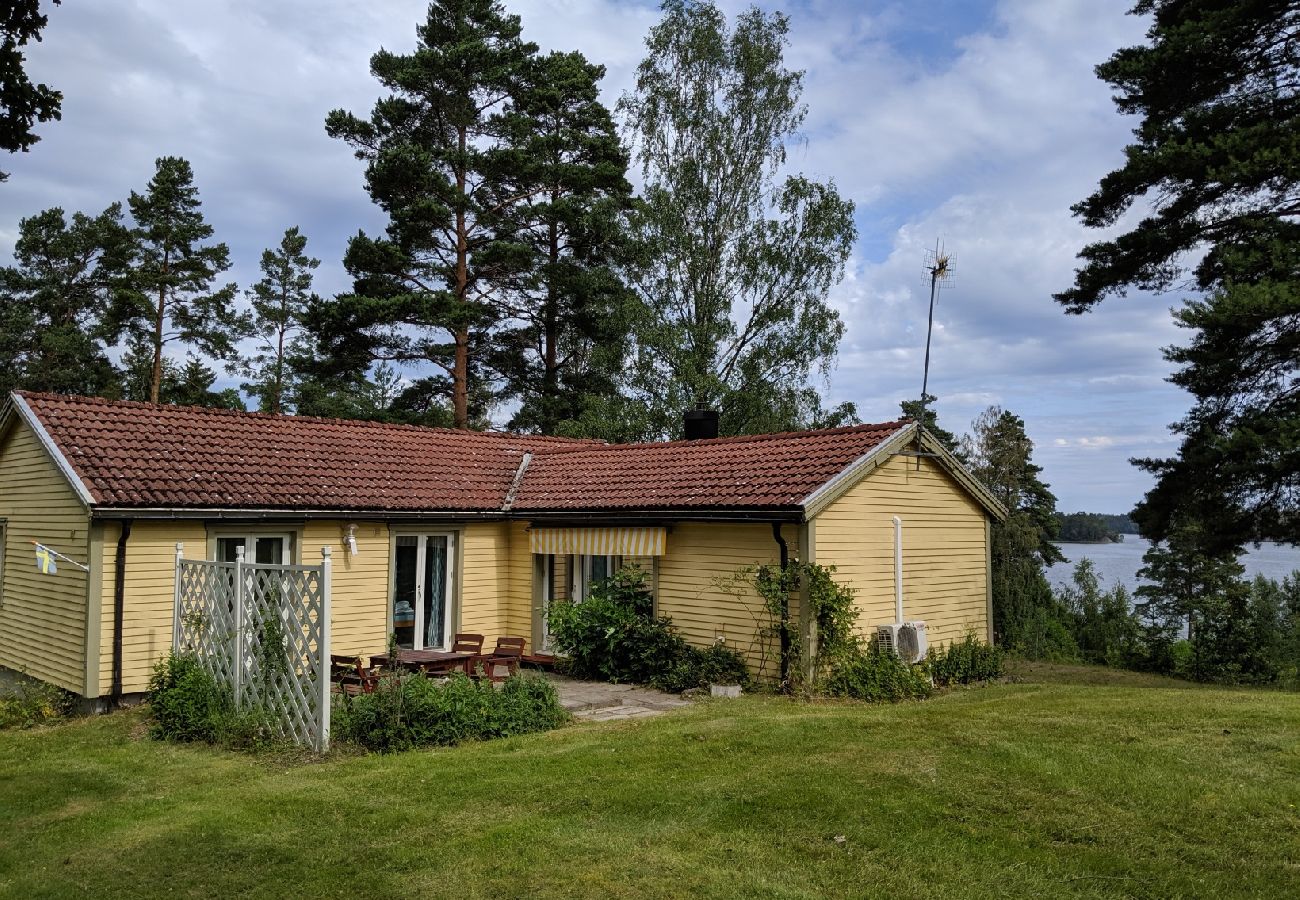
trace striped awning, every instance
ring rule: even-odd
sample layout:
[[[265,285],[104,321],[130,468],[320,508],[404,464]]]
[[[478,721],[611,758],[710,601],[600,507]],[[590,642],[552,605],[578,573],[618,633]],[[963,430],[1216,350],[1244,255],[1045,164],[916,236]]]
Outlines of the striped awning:
[[[666,527],[594,527],[590,528],[534,528],[529,531],[531,551],[535,554],[560,554],[643,556],[661,556],[665,554],[666,538]]]

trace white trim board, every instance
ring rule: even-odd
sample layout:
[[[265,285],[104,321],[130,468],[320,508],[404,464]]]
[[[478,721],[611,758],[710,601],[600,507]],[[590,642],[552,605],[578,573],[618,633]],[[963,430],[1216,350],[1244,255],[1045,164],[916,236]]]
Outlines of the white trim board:
[[[97,502],[71,464],[58,447],[56,443],[21,395],[13,392],[10,399],[24,421],[32,430],[46,451],[77,494],[80,500],[88,510]]]

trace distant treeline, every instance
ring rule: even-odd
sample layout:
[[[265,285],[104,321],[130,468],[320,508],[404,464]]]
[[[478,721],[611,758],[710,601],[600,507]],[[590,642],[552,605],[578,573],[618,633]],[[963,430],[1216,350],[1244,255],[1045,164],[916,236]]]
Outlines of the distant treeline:
[[[1055,517],[1058,528],[1057,540],[1065,542],[1122,542],[1124,534],[1138,534],[1137,525],[1127,515],[1105,514],[1078,512],[1069,514],[1056,513]]]

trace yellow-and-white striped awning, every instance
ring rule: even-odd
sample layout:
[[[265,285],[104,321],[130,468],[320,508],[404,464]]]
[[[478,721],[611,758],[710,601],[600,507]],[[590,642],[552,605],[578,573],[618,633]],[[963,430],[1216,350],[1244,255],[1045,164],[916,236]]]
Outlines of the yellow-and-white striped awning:
[[[534,528],[529,531],[531,551],[535,554],[558,554],[645,556],[661,556],[665,554],[666,538],[666,527],[593,527],[589,528]]]

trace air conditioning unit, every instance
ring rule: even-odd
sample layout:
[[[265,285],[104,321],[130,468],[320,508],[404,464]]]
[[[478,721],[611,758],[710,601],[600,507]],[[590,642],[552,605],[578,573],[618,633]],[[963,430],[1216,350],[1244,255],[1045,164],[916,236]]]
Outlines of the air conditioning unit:
[[[881,647],[909,663],[918,663],[925,659],[928,647],[925,621],[910,621],[878,625],[876,638]]]

